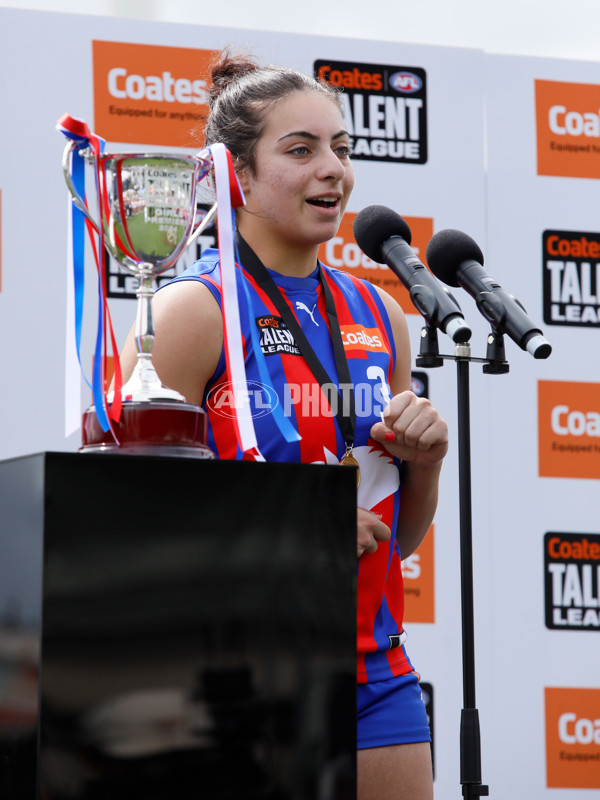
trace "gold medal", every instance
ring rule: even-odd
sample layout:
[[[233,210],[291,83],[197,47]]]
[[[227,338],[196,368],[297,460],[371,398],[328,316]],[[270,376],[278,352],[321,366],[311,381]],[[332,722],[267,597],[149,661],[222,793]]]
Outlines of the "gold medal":
[[[357,489],[360,484],[361,477],[360,474],[360,468],[358,463],[354,456],[352,455],[353,447],[352,445],[346,445],[346,451],[344,457],[340,460],[340,465],[345,466],[351,466],[356,467],[357,473]]]

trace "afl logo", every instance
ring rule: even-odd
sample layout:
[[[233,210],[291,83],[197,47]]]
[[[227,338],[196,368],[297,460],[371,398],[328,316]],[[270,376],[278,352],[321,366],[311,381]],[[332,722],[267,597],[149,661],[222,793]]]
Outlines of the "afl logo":
[[[257,381],[250,380],[246,381],[228,382],[212,388],[207,397],[206,405],[208,409],[222,417],[244,419],[261,417],[271,413],[279,403],[278,397],[273,388]]]
[[[424,382],[419,378],[415,376],[411,376],[411,390],[416,396],[420,397],[425,395],[426,388]]]
[[[393,74],[389,79],[390,86],[398,92],[405,94],[412,94],[418,92],[422,87],[423,83],[420,77],[412,72],[404,71],[400,71]]]

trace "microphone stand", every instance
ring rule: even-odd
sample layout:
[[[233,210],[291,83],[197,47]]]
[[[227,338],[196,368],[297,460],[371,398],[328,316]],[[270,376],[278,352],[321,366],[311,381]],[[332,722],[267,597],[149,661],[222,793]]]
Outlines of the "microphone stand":
[[[457,370],[458,430],[460,536],[463,686],[463,705],[460,728],[460,779],[463,797],[470,800],[489,795],[489,787],[481,783],[481,752],[479,714],[476,705],[475,682],[472,521],[470,436],[470,400],[469,365],[471,361],[483,362],[483,372],[490,374],[502,374],[509,371],[509,366],[505,359],[503,336],[492,330],[488,338],[487,359],[472,358],[469,342],[455,344],[455,356],[440,356],[437,341],[437,330],[428,324],[422,329],[420,353],[415,364],[420,367],[441,367],[444,359],[455,359]]]

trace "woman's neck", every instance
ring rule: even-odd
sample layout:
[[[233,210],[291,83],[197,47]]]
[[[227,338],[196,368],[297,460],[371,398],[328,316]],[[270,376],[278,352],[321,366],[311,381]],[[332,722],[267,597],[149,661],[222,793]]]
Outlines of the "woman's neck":
[[[258,257],[265,267],[286,276],[295,277],[306,277],[314,271],[317,265],[318,245],[308,248],[304,246],[295,248],[292,244],[282,245],[269,237],[261,235],[253,235],[252,230],[245,230],[243,226],[237,226],[242,237]]]

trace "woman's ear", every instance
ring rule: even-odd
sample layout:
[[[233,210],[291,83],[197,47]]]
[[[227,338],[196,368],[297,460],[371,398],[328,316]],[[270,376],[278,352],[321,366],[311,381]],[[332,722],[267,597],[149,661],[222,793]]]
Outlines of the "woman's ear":
[[[246,174],[246,173],[238,173],[238,177],[239,183],[245,198],[249,197],[250,191],[249,181]]]
[[[249,170],[247,166],[246,167],[238,168],[236,170],[236,174],[241,188],[245,196],[247,197],[249,193],[250,189]]]

